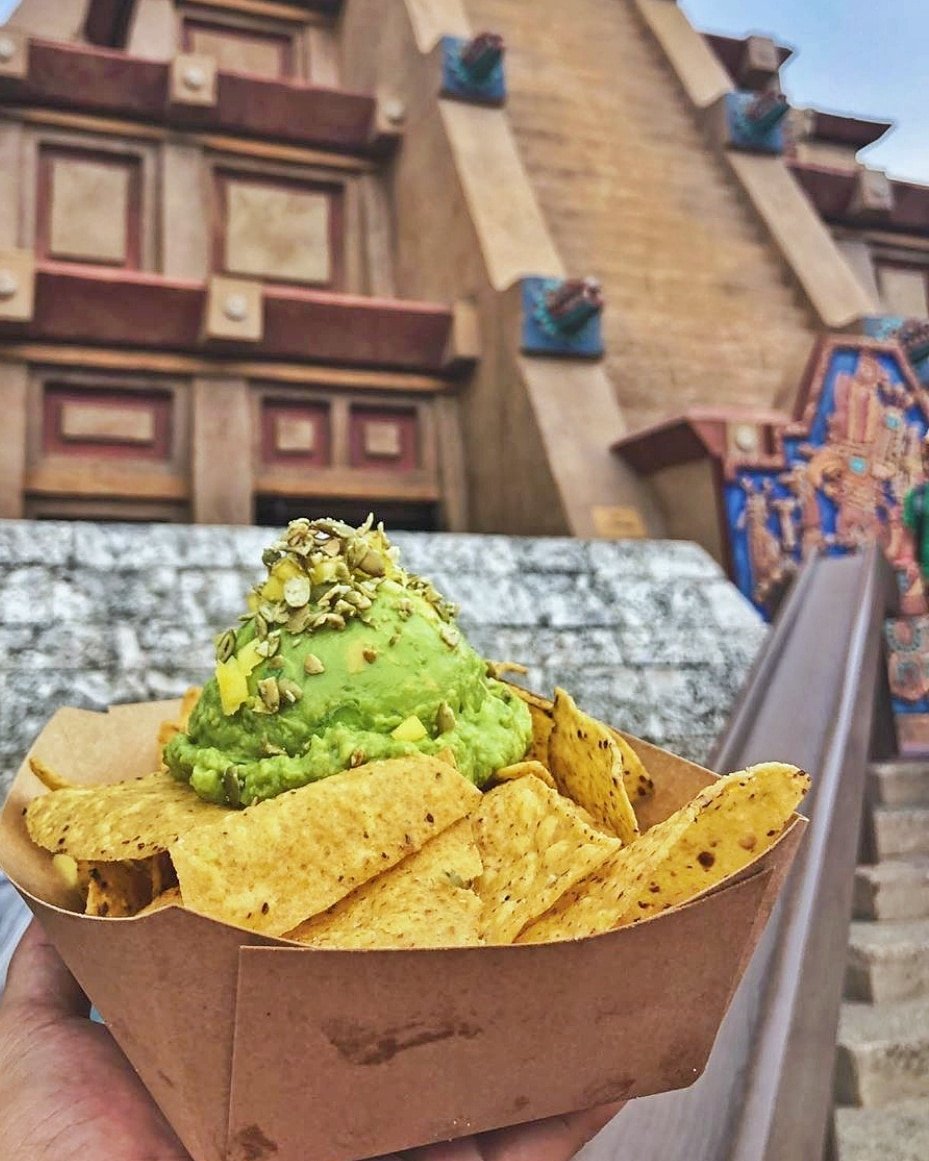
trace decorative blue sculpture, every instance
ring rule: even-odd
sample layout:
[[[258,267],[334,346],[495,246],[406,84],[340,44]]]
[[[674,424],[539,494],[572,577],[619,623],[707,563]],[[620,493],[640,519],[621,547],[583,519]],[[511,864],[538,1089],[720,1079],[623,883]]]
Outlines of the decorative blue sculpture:
[[[883,340],[894,339],[900,342],[917,377],[922,384],[929,385],[929,318],[908,318],[901,316],[884,315],[867,317],[862,321],[862,328],[865,335]]]
[[[472,103],[498,106],[504,103],[506,96],[505,73],[503,63],[505,48],[503,38],[497,34],[484,32],[469,41],[455,37],[443,37],[441,41],[442,59],[442,84],[441,95]]]
[[[740,149],[777,154],[783,153],[784,144],[783,121],[790,107],[786,97],[780,93],[769,91],[764,93],[734,92],[726,94],[726,110],[730,145]]]
[[[523,279],[521,284],[523,312],[522,333],[522,349],[524,353],[596,358],[603,355],[601,327],[603,297],[599,282],[593,278],[560,280],[531,277]]]

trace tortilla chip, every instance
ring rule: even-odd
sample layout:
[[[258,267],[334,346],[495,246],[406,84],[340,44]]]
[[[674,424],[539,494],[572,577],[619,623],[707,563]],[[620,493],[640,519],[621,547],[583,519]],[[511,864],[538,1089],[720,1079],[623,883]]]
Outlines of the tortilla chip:
[[[486,662],[488,676],[496,680],[506,680],[506,674],[513,674],[526,675],[528,672],[528,667],[524,664],[511,661],[493,661],[491,660]]]
[[[544,765],[548,764],[549,737],[552,730],[552,701],[512,683],[507,683],[510,689],[520,697],[529,710],[532,723],[532,738],[523,760],[539,761]]]
[[[170,858],[167,852],[161,852],[147,861],[150,870],[151,888],[151,894],[153,899],[168,890],[177,886],[177,876]]]
[[[140,916],[150,914],[170,906],[183,906],[183,900],[179,888],[175,886],[168,889],[160,893],[146,906],[136,913]]]
[[[190,716],[200,697],[203,688],[194,686],[187,689],[182,697],[177,719],[162,722],[158,730],[157,739],[159,747],[163,748],[176,734],[186,732],[189,722]]]
[[[165,850],[184,832],[229,814],[228,808],[205,802],[188,786],[162,771],[130,781],[101,786],[60,789],[32,800],[26,811],[27,828],[34,842],[52,852],[69,854],[77,860],[114,861],[130,858],[141,859]]]
[[[469,818],[464,818],[447,829],[390,870],[369,881],[323,913],[310,918],[285,937],[315,947],[342,948],[402,948],[459,946],[480,943],[479,928],[482,904],[472,885],[483,869]]]
[[[363,765],[233,812],[183,835],[170,851],[186,907],[262,934],[280,935],[331,906],[359,886],[421,848],[430,839],[472,811],[482,793],[452,767],[432,757],[418,754]]]
[[[648,773],[641,759],[629,743],[614,729],[608,727],[611,736],[621,752],[623,763],[623,781],[630,803],[635,803],[640,799],[648,797],[654,793],[655,786],[652,778]]]
[[[586,809],[598,822],[627,844],[637,837],[639,829],[624,783],[623,753],[610,729],[578,709],[572,698],[562,690],[556,688],[553,715],[554,726],[549,739],[549,766],[560,791]]]
[[[572,803],[534,777],[523,777],[503,784],[485,794],[475,817],[475,828],[484,868],[477,887],[484,904],[482,935],[488,943],[510,943],[529,922],[546,912],[562,894],[594,870],[621,847],[619,841],[596,830],[581,819]]]
[[[55,771],[40,759],[30,755],[28,760],[31,771],[43,784],[48,790],[53,791],[74,787],[77,785]]]
[[[523,760],[523,761],[498,769],[493,776],[493,781],[497,784],[527,776],[533,776],[538,778],[553,790],[558,790],[552,775],[545,765],[535,760]]]
[[[93,863],[89,871],[89,880],[85,911],[89,915],[105,917],[124,917],[133,915],[149,904],[152,898],[151,867],[144,861]]]
[[[715,781],[689,803],[611,857],[593,873],[564,894],[554,907],[520,934],[518,942],[537,942],[590,936],[635,922],[695,897],[758,858],[779,836],[810,786],[807,775],[793,766],[774,763],[754,766]]]

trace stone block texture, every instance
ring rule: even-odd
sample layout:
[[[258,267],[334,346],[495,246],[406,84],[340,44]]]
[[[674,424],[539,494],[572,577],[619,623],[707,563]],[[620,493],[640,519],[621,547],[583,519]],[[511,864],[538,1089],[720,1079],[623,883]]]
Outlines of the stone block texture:
[[[519,661],[530,667],[525,683],[542,693],[564,685],[586,709],[622,728],[699,761],[707,757],[767,631],[755,613],[701,548],[680,541],[584,542],[570,539],[399,533],[394,536],[406,567],[427,576],[461,607],[461,624],[476,648],[488,658]],[[261,576],[260,553],[276,534],[267,528],[0,521],[0,783],[5,788],[46,718],[62,704],[101,709],[115,703],[175,696],[209,676],[213,663],[213,638],[241,612],[246,591]]]
[[[792,389],[813,342],[812,317],[799,302],[776,249],[762,233],[723,162],[709,148],[689,102],[631,0],[536,0],[532,4],[501,0],[464,0],[472,28],[501,32],[507,44],[507,117],[548,229],[571,274],[592,274],[601,281],[608,307],[604,314],[605,365],[631,431],[695,406],[768,407],[780,403],[782,388]]]

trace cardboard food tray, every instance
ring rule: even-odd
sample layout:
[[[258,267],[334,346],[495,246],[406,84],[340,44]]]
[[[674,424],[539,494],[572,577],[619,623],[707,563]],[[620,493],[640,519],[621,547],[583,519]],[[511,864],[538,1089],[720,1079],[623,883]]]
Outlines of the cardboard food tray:
[[[195,1160],[350,1161],[597,1105],[687,1086],[702,1072],[726,1007],[760,935],[800,841],[804,820],[798,816],[758,861],[687,905],[632,926],[589,939],[549,944],[424,950],[320,951],[248,933],[173,906],[141,918],[102,919],[74,913],[79,904],[26,833],[23,809],[44,788],[23,763],[0,817],[0,864],[23,895]],[[160,722],[177,714],[178,702],[120,706],[105,714],[69,709],[54,714],[31,752],[78,783],[112,782],[157,768],[156,730]],[[656,781],[657,793],[641,813],[647,826],[675,810],[715,777],[709,771],[629,737]]]

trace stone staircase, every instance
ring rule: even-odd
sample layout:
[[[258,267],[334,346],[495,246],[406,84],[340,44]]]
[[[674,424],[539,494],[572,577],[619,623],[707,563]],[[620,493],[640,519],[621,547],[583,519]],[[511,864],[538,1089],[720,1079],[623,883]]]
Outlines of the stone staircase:
[[[873,765],[870,775],[870,804],[874,863],[857,868],[854,889],[854,917],[851,928],[845,992],[839,1028],[836,1079],[835,1161],[927,1161],[929,1157],[929,762],[894,762]]]

